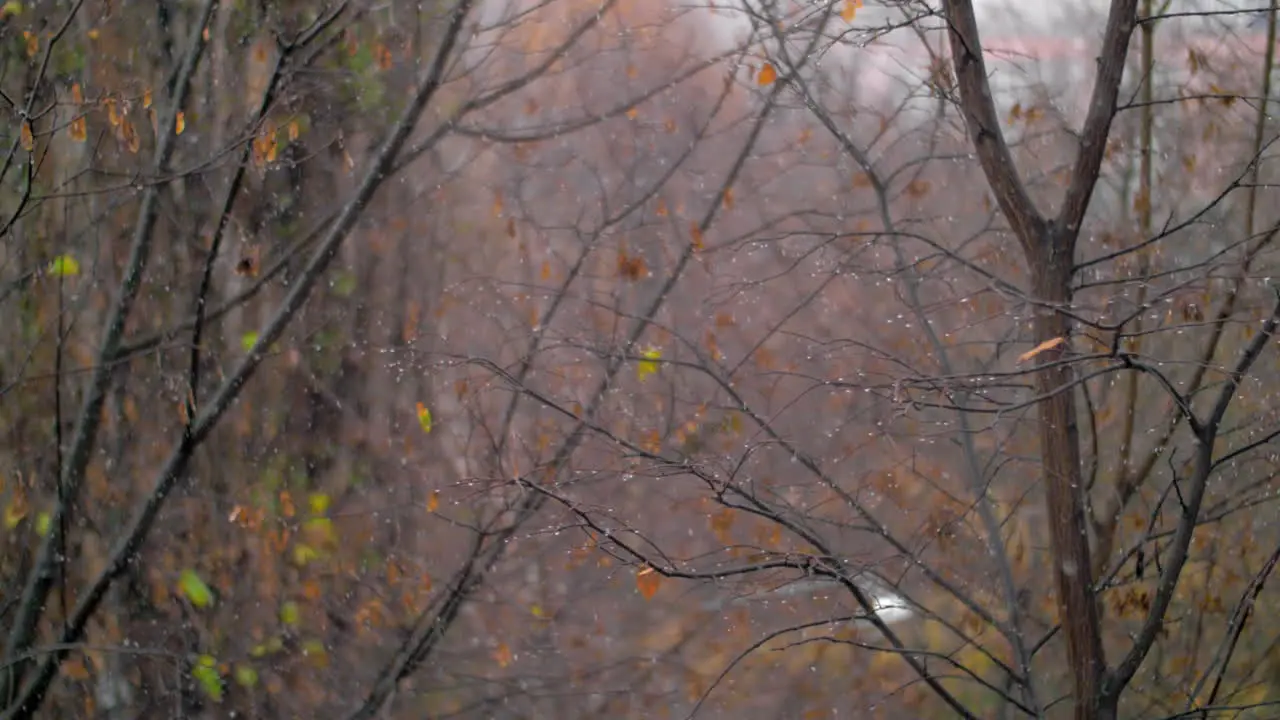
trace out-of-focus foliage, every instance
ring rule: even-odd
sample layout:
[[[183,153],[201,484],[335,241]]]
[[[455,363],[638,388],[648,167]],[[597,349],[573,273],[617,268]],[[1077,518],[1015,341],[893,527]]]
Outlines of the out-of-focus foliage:
[[[1096,189],[1076,248],[1070,335],[1035,340],[1029,268],[972,152],[939,14],[915,0],[688,4],[639,0],[102,3],[37,0],[0,6],[0,155],[0,611],[8,664],[30,683],[47,657],[57,673],[35,717],[689,717],[951,717],[1070,716],[1036,423],[1033,366],[1057,352],[1074,368],[1095,583],[1109,659],[1123,657],[1157,597],[1199,448],[1182,412],[1207,412],[1274,306],[1277,233],[1267,27],[1251,13],[1162,10],[1151,67],[1135,39]],[[1122,717],[1163,717],[1208,704],[1263,718],[1280,698],[1280,605],[1269,579],[1277,557],[1277,357],[1271,342],[1240,380],[1214,443],[1210,482],[1158,637],[1122,701]],[[996,33],[987,47],[1002,130],[1032,199],[1049,209],[1070,180],[1103,18],[1082,7],[1060,36]],[[404,117],[408,131],[385,169],[375,165]],[[24,595],[46,569],[49,593],[35,606]],[[59,642],[88,602],[83,635]],[[191,456],[169,487],[164,473],[183,451]],[[24,612],[36,635],[15,647]],[[26,684],[0,685],[8,708]]]

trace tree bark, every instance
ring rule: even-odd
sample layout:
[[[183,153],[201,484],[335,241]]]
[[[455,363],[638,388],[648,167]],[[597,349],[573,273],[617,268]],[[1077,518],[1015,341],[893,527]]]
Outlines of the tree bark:
[[[1039,407],[1040,454],[1043,468],[1059,616],[1066,639],[1078,720],[1091,720],[1104,717],[1098,704],[1106,666],[1100,631],[1100,617],[1092,586],[1092,565],[1086,529],[1087,525],[1072,366],[1066,357],[1070,344],[1065,342],[1038,355],[1040,367],[1036,375],[1036,390],[1043,399]],[[1034,340],[1037,345],[1069,336],[1070,326],[1066,315],[1058,310],[1071,300],[1072,258],[1063,251],[1073,243],[1055,235],[1071,231],[1051,227],[1042,246],[1046,251],[1040,261],[1032,263],[1032,296],[1042,303],[1037,307],[1034,322]]]
[[[1076,240],[1104,158],[1130,38],[1136,23],[1137,0],[1112,0],[1102,43],[1094,86],[1069,184],[1056,218],[1049,220],[1035,205],[1019,174],[1001,125],[987,76],[982,45],[972,0],[943,0],[960,109],[977,156],[1000,209],[1020,243],[1031,279],[1031,295],[1035,303],[1033,342],[1039,347],[1058,339],[1069,339],[1070,323],[1064,311],[1071,303]],[[1060,620],[1066,638],[1077,720],[1110,720],[1115,717],[1116,697],[1103,698],[1101,691],[1108,672],[1101,637],[1100,613],[1094,597],[1078,433],[1073,369],[1068,361],[1070,342],[1064,342],[1037,355],[1036,388],[1039,402],[1040,444]]]

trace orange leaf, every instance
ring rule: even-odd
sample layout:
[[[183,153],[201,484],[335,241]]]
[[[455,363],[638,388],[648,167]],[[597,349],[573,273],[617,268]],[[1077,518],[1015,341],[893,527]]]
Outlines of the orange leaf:
[[[82,115],[72,120],[68,128],[71,139],[76,142],[85,142],[87,135],[87,125],[86,120]]]
[[[133,125],[129,122],[127,118],[122,118],[119,129],[130,152],[135,154],[139,151],[140,145],[140,137]]]
[[[31,127],[29,122],[25,121],[21,124],[20,135],[20,140],[22,148],[27,152],[31,152],[34,148],[34,139]]]
[[[429,497],[427,505],[427,510],[434,513],[438,510],[440,503],[440,495],[438,490],[433,490]]]
[[[1041,343],[1032,349],[1024,353],[1018,357],[1018,362],[1024,362],[1037,356],[1042,353],[1057,347],[1066,342],[1065,336],[1060,336]]]
[[[498,662],[499,666],[504,668],[508,666],[514,659],[512,651],[506,643],[500,643],[493,653],[494,659]]]
[[[723,204],[726,209],[732,209],[736,205],[732,188],[728,188],[724,191],[723,198]]]
[[[863,0],[846,0],[841,12],[842,19],[850,23],[854,21],[857,10],[863,6]]]
[[[766,62],[761,69],[757,78],[758,85],[763,86],[767,86],[775,82],[777,78],[777,74],[776,70],[771,63]]]
[[[662,576],[650,567],[646,567],[638,572],[636,576],[636,585],[638,590],[646,600],[650,599],[657,593],[662,581]]]
[[[176,112],[175,125],[175,135],[181,135],[185,130],[185,113],[181,111]]]
[[[701,229],[696,221],[692,221],[690,224],[690,232],[692,245],[695,250],[702,250],[704,246],[703,234]]]

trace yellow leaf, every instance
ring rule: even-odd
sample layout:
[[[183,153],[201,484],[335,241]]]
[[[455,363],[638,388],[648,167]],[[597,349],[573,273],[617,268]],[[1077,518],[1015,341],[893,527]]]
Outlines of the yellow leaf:
[[[636,584],[637,588],[643,597],[647,600],[651,599],[656,593],[660,587],[662,580],[662,576],[650,567],[646,567],[636,573]]]
[[[771,63],[766,62],[761,69],[757,78],[758,85],[763,86],[768,86],[775,82],[777,78],[777,71]]]
[[[152,91],[149,87],[144,91],[142,103],[144,109],[149,109],[152,105]]]
[[[1042,353],[1057,347],[1066,342],[1065,336],[1060,336],[1041,343],[1032,349],[1024,353],[1018,357],[1018,362],[1024,362],[1037,356]]]
[[[291,142],[297,140],[300,135],[300,125],[297,119],[289,121],[288,128],[288,137]]]
[[[66,254],[55,257],[49,266],[47,271],[49,275],[58,277],[73,276],[78,275],[80,271],[80,266],[77,260],[73,256]]]
[[[29,122],[23,121],[20,131],[20,140],[22,148],[27,152],[31,152],[34,148],[34,139],[31,127]]]
[[[6,530],[13,530],[22,520],[28,514],[28,507],[24,498],[20,497],[6,506],[3,519]]]
[[[26,41],[26,49],[28,57],[33,57],[37,54],[39,47],[38,35],[29,31],[23,31],[23,34]]]
[[[423,403],[419,402],[416,405],[416,415],[420,425],[424,433],[430,433],[433,425],[433,420],[429,409]]]
[[[175,134],[180,135],[185,131],[185,113],[181,111],[176,112],[175,125]]]
[[[280,613],[280,619],[283,624],[291,626],[297,625],[300,620],[300,609],[297,603],[293,601],[287,601],[281,606]]]
[[[649,348],[641,352],[642,360],[637,363],[637,379],[642,382],[646,380],[649,376],[657,373],[659,366],[658,360],[662,357],[662,351],[658,348]]]
[[[308,501],[309,508],[312,515],[319,516],[325,515],[329,508],[331,503],[330,496],[324,493],[314,493],[309,496]]]

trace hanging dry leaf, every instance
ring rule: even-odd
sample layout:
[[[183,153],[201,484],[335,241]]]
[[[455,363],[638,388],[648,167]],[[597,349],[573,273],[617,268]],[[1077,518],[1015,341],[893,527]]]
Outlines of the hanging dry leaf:
[[[181,111],[176,112],[175,125],[175,135],[181,135],[185,130],[185,113]]]
[[[1041,343],[1032,349],[1024,353],[1018,357],[1018,362],[1024,362],[1037,356],[1042,353],[1057,347],[1066,342],[1065,336],[1060,336]]]
[[[841,12],[842,19],[847,22],[852,23],[855,19],[857,10],[863,6],[863,0],[846,0]]]
[[[20,131],[20,140],[22,148],[27,152],[31,152],[34,148],[34,139],[31,127],[29,122],[23,121]]]
[[[650,567],[646,567],[637,572],[636,577],[636,584],[637,588],[643,597],[647,600],[652,599],[660,587],[662,582],[662,576]]]

